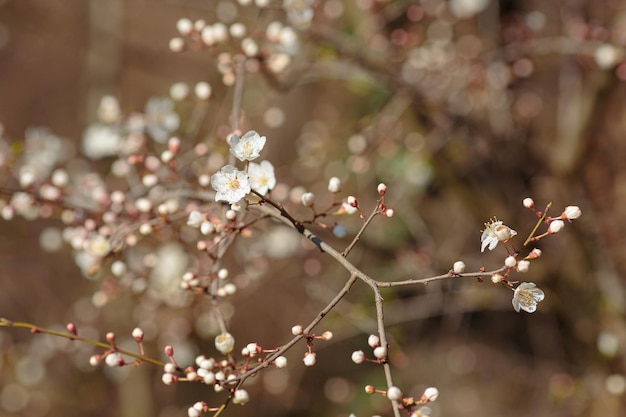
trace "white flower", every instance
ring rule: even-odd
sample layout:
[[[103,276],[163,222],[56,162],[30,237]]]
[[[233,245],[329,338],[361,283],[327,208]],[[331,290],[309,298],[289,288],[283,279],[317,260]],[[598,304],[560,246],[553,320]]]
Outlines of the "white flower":
[[[484,252],[485,248],[489,247],[489,250],[493,250],[499,242],[506,242],[516,235],[516,231],[503,224],[503,222],[494,219],[488,223],[485,223],[485,228],[481,236],[481,252]]]
[[[226,201],[232,204],[237,202],[247,195],[251,190],[247,174],[243,171],[239,171],[234,167],[230,165],[226,165],[211,177],[211,185],[215,190],[217,192],[215,197],[216,201]]]
[[[517,313],[521,309],[529,313],[531,313],[535,311],[537,307],[537,303],[544,299],[544,292],[536,287],[536,284],[532,283],[522,282],[515,290],[512,302],[514,308]]]
[[[305,192],[301,197],[301,202],[304,206],[309,207],[313,207],[315,200],[315,194],[314,194],[310,192]]]
[[[260,194],[265,195],[270,190],[274,188],[276,184],[276,180],[273,165],[268,161],[263,161],[259,164],[251,162],[248,167],[248,177],[251,188]]]
[[[285,368],[287,365],[287,358],[283,356],[278,356],[274,362],[277,368]]]
[[[241,161],[252,161],[258,157],[265,144],[266,140],[266,136],[261,136],[255,131],[249,131],[240,138],[236,134],[232,134],[229,139],[230,151],[235,157]]]
[[[217,350],[223,354],[227,354],[232,352],[234,348],[235,340],[231,334],[226,332],[219,335],[215,338],[215,345]]]

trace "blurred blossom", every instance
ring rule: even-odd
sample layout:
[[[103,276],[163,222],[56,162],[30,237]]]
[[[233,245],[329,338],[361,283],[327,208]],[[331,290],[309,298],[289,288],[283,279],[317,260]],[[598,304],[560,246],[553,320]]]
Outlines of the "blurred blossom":
[[[298,247],[299,240],[299,236],[295,234],[288,228],[280,226],[276,226],[269,230],[264,237],[263,247],[267,256],[272,259],[284,259],[288,258],[294,254]]]
[[[21,168],[28,167],[27,169],[32,173],[34,181],[41,181],[47,179],[52,171],[58,163],[67,160],[71,155],[69,144],[63,139],[53,134],[46,128],[28,128],[25,133],[24,150],[21,160]]]
[[[97,111],[97,116],[99,121],[106,124],[111,124],[115,123],[119,121],[121,117],[121,111],[118,99],[110,95],[106,95],[101,98]]]
[[[180,124],[180,116],[175,112],[173,101],[168,98],[160,97],[154,97],[149,99],[145,107],[146,119],[146,130],[154,140],[160,143],[166,143],[172,133],[178,129]]]
[[[287,14],[287,18],[291,24],[301,29],[305,29],[309,27],[314,15],[313,7],[313,0],[283,0],[283,8]]]
[[[170,306],[177,307],[182,307],[188,305],[191,300],[191,294],[180,289],[180,277],[186,272],[189,260],[186,252],[180,244],[173,242],[168,242],[160,247],[156,252],[156,262],[150,273],[149,291],[152,296],[163,301]]]
[[[120,149],[121,143],[121,138],[116,128],[114,127],[102,124],[93,124],[84,132],[82,146],[83,152],[89,159],[98,159],[117,155]]]
[[[486,8],[489,4],[489,0],[451,0],[449,6],[451,11],[456,17],[461,19],[465,18],[469,18],[480,12]]]

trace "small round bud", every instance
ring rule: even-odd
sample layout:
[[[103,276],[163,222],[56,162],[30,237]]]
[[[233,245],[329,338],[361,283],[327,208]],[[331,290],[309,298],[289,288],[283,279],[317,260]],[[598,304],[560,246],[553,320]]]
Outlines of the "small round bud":
[[[530,209],[534,209],[535,205],[534,200],[531,198],[525,198],[523,201],[523,206],[526,208]]]
[[[379,359],[385,359],[387,355],[387,348],[382,346],[378,346],[380,347],[376,347],[373,352],[375,357]]]
[[[237,22],[235,23],[234,23],[229,27],[229,31],[230,35],[234,38],[241,38],[246,35],[246,28],[244,24]]]
[[[550,223],[550,224],[548,228],[548,233],[553,234],[557,233],[564,228],[565,224],[562,220],[555,220]]]
[[[228,278],[229,274],[229,273],[228,269],[224,268],[220,268],[222,269],[218,270],[217,275],[220,280],[224,280]]]
[[[391,218],[394,216],[395,212],[393,209],[389,208],[387,209],[386,209],[384,214],[385,214],[386,217]]]
[[[361,350],[357,350],[359,351],[354,351],[351,356],[352,361],[356,364],[360,364],[364,362],[366,358],[364,352]]]
[[[465,272],[466,268],[466,264],[462,261],[456,261],[453,265],[453,270],[454,274],[461,274]]]
[[[225,215],[226,219],[233,221],[234,220],[237,218],[237,212],[233,210],[227,210]]]
[[[539,258],[542,254],[542,252],[540,249],[536,248],[529,253],[528,258],[529,259],[535,259]]]
[[[356,208],[358,207],[358,202],[355,196],[350,196],[347,198],[347,202],[351,207]]]
[[[205,82],[199,82],[195,85],[194,92],[195,94],[198,99],[203,100],[207,100],[211,97],[212,89],[209,83]]]
[[[102,357],[100,355],[94,354],[96,355],[92,355],[89,360],[89,364],[94,367],[99,365],[101,361]]]
[[[336,177],[332,177],[329,181],[328,186],[328,190],[332,193],[336,193],[340,191],[341,189],[341,181],[340,179]]]
[[[124,362],[122,357],[121,354],[117,353],[118,352],[114,352],[109,354],[105,357],[105,363],[110,367],[118,367],[124,365]]]
[[[333,333],[330,331],[326,331],[321,335],[321,339],[325,341],[329,341],[330,340],[333,338]]]
[[[201,413],[193,407],[189,407],[188,410],[188,417],[200,417]]]
[[[303,361],[306,367],[307,366],[314,366],[316,363],[316,353],[312,352],[307,352],[304,356]]]
[[[394,401],[398,401],[402,399],[402,391],[398,388],[394,386],[390,387],[389,387],[386,394],[388,399]]]
[[[259,354],[258,344],[256,343],[249,343],[246,347],[248,350],[251,357],[254,357],[258,352]]]
[[[77,335],[77,329],[75,324],[73,323],[69,323],[66,325],[66,329],[73,335]]]
[[[307,193],[302,194],[301,199],[302,204],[307,207],[312,207],[314,204],[315,200],[315,196],[314,194],[310,192],[305,192]]]
[[[582,214],[581,209],[577,206],[567,206],[561,216],[562,218],[567,220],[571,220],[579,218]]]
[[[296,325],[292,327],[291,331],[294,336],[298,336],[303,334],[303,327],[300,325]]]
[[[377,191],[380,196],[384,196],[386,192],[387,187],[386,184],[382,183],[379,183],[377,187]]]
[[[185,44],[184,40],[183,39],[178,37],[173,37],[169,42],[169,49],[173,52],[182,52],[184,48]]]
[[[283,356],[280,356],[275,359],[274,364],[275,364],[277,368],[285,368],[287,365],[287,358]]]
[[[169,357],[172,357],[174,353],[174,350],[172,346],[169,345],[165,347],[164,350],[165,355]]]
[[[250,400],[249,395],[247,391],[242,389],[238,389],[234,391],[233,403],[235,404],[239,404],[243,405],[245,404]]]
[[[422,401],[429,402],[435,401],[438,397],[439,393],[438,389],[434,387],[428,387],[424,392],[422,396]]]
[[[377,335],[371,334],[373,335],[369,335],[368,340],[368,345],[373,348],[380,346],[380,339]]]
[[[527,272],[529,270],[530,262],[527,260],[520,260],[517,265],[517,271],[523,273]]]
[[[504,263],[507,268],[512,268],[516,266],[517,265],[517,261],[515,257],[513,256],[509,256],[505,259]]]
[[[111,332],[108,332],[105,337],[108,342],[110,343],[114,343],[115,341],[115,333]]]
[[[366,395],[367,394],[374,394],[376,392],[376,388],[374,386],[370,385],[366,385],[365,388]]]
[[[177,382],[178,378],[177,376],[170,373],[164,373],[162,376],[162,382],[166,385],[172,385]]]
[[[176,27],[180,34],[184,35],[188,35],[193,29],[193,24],[191,20],[187,18],[180,18],[176,23]]]
[[[174,154],[178,153],[180,149],[181,142],[179,138],[177,137],[171,137],[168,141],[168,150]]]
[[[496,273],[491,276],[491,281],[495,284],[501,283],[504,279],[504,278],[501,274],[497,273]]]
[[[166,363],[164,366],[164,373],[167,373],[172,374],[176,373],[177,369],[176,365],[175,365],[172,363]]]
[[[233,336],[230,333],[226,332],[219,335],[215,338],[215,346],[217,350],[223,354],[228,354],[232,352],[234,348],[235,340]]]
[[[143,330],[137,327],[132,332],[132,336],[135,340],[137,343],[142,342],[144,337],[144,333]]]

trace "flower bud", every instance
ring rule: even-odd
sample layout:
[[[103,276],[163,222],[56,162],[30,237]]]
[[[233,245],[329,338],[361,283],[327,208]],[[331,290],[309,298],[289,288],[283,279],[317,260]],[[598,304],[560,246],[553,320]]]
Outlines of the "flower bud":
[[[495,284],[501,283],[502,282],[504,278],[501,274],[496,273],[491,276],[491,281]]]
[[[373,348],[380,346],[380,338],[376,335],[373,334],[368,337],[368,345]]]
[[[421,401],[430,402],[435,401],[438,397],[439,393],[438,389],[434,387],[428,387],[424,392],[421,398],[423,400]]]
[[[390,387],[389,387],[386,394],[388,399],[394,401],[398,401],[402,399],[402,391],[398,388],[394,386]]]
[[[535,259],[539,258],[542,254],[542,252],[540,249],[536,248],[529,253],[528,258],[529,259]]]
[[[135,340],[138,343],[143,341],[144,334],[143,330],[139,328],[135,328],[132,332],[132,336]]]
[[[379,183],[377,187],[377,191],[380,196],[384,196],[386,192],[387,187],[386,184],[382,183]]]
[[[291,331],[294,336],[302,335],[303,331],[303,327],[300,325],[296,325],[292,327]]]
[[[523,206],[529,209],[534,209],[535,206],[534,201],[532,198],[525,198],[523,201]]]
[[[326,331],[322,334],[321,338],[322,340],[327,341],[331,340],[333,336],[333,333],[330,331]]]
[[[387,355],[387,348],[382,346],[378,346],[380,347],[375,348],[373,352],[375,357],[379,359],[385,359]]]
[[[275,359],[274,364],[275,364],[277,368],[285,368],[287,365],[287,358],[283,356],[280,356]]]
[[[177,370],[176,365],[175,365],[172,363],[166,363],[163,368],[164,369],[164,373],[174,374]]]
[[[328,190],[332,193],[336,193],[340,191],[341,189],[341,183],[340,179],[336,177],[332,177],[329,181],[328,186]]]
[[[356,208],[358,207],[358,202],[355,196],[350,196],[347,198],[347,202],[351,207]]]
[[[302,194],[301,199],[302,204],[307,207],[312,207],[314,204],[315,200],[315,196],[314,194],[310,192],[305,192],[307,193]]]
[[[561,218],[568,220],[571,220],[579,218],[582,214],[581,209],[577,206],[567,206],[561,216]]]
[[[557,233],[561,230],[562,230],[565,225],[563,221],[561,220],[555,220],[550,223],[550,224],[548,228],[548,233],[553,234]]]
[[[453,270],[454,274],[461,274],[465,272],[466,268],[466,266],[464,262],[462,261],[456,261],[453,265]]]
[[[230,333],[226,332],[219,335],[215,338],[215,346],[218,351],[223,354],[228,354],[232,352],[234,348],[235,340],[233,336]]]
[[[529,269],[530,262],[527,260],[520,260],[517,265],[517,271],[523,273],[527,272]]]
[[[361,350],[357,350],[359,351],[354,351],[351,356],[351,360],[356,364],[360,364],[364,362],[366,358],[364,352]]]
[[[513,256],[508,256],[505,260],[505,262],[504,263],[507,268],[512,268],[516,266],[517,262],[516,258]]]
[[[241,405],[245,404],[250,400],[249,395],[247,391],[242,389],[238,389],[234,391],[233,403],[236,404],[241,404]]]
[[[314,366],[316,363],[316,353],[312,352],[307,352],[304,356],[303,361],[306,367],[307,366]]]
[[[376,388],[374,386],[370,385],[366,385],[365,390],[366,394],[372,394],[376,392]]]
[[[166,385],[172,385],[177,382],[178,378],[177,376],[169,373],[166,373],[162,375],[162,382]]]

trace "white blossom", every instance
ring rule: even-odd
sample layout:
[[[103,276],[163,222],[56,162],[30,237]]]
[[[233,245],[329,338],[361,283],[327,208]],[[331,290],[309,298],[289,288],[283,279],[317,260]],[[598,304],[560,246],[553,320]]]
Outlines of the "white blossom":
[[[260,153],[264,146],[266,141],[266,136],[261,136],[255,131],[249,131],[240,138],[237,134],[232,134],[229,139],[230,151],[235,157],[241,161],[251,161],[259,157]]]
[[[521,309],[529,313],[536,311],[537,307],[537,303],[544,299],[544,292],[538,288],[537,289],[535,283],[522,282],[515,290],[512,302],[514,308],[517,313]]]
[[[251,189],[247,174],[243,171],[239,171],[234,167],[230,165],[226,165],[211,177],[211,185],[215,190],[217,192],[215,197],[216,201],[226,201],[232,204],[237,202],[250,193]]]
[[[223,354],[227,354],[232,352],[234,348],[235,340],[233,336],[229,333],[226,332],[219,335],[215,338],[215,345],[217,350]]]
[[[268,161],[262,161],[258,164],[251,162],[248,167],[248,177],[251,188],[260,194],[265,195],[270,190],[274,188],[276,184],[276,180],[273,165]]]
[[[481,238],[481,252],[484,252],[485,248],[489,247],[489,250],[493,250],[497,246],[498,242],[506,242],[518,233],[516,231],[503,224],[503,222],[494,219],[488,223],[485,223],[485,228],[482,233]]]

